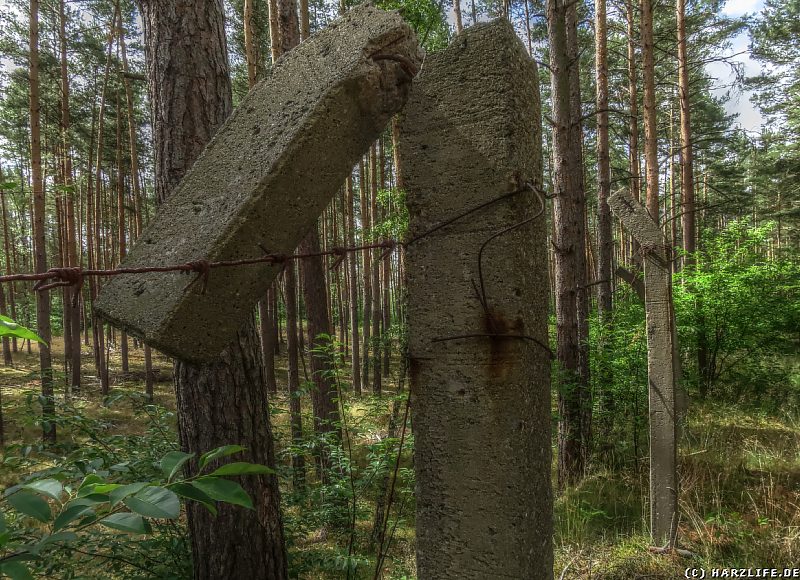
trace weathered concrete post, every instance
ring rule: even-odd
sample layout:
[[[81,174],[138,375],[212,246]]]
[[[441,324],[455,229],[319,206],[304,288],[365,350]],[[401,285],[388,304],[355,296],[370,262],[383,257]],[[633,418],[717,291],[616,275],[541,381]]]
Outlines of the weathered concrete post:
[[[612,211],[641,246],[644,256],[645,299],[648,357],[650,451],[650,514],[652,539],[659,546],[674,547],[678,521],[678,500],[677,451],[679,408],[678,383],[680,374],[672,295],[669,247],[658,225],[652,219],[645,208],[626,193],[618,192],[608,200]]]
[[[121,265],[125,267],[170,265],[203,259],[213,261],[252,259],[263,255],[262,247],[273,253],[291,254],[311,227],[356,162],[404,104],[421,58],[415,35],[399,15],[362,4],[278,60],[270,76],[256,85],[219,131],[164,205]],[[162,351],[185,361],[201,362],[219,354],[232,339],[280,269],[262,264],[213,271],[204,293],[184,290],[189,279],[177,272],[117,276],[104,287],[95,306],[99,315]]]
[[[428,56],[401,118],[399,148],[410,213],[411,240],[443,220],[517,190],[523,191],[490,205],[407,246],[409,347],[417,481],[417,566],[420,579],[552,579],[552,537],[550,356],[547,348],[548,274],[542,200],[540,193],[542,168],[539,94],[535,67],[506,19],[466,29],[447,49]],[[481,285],[477,258],[484,243],[495,234],[536,215],[535,219],[490,240],[483,252]],[[485,309],[477,295],[485,288]]]

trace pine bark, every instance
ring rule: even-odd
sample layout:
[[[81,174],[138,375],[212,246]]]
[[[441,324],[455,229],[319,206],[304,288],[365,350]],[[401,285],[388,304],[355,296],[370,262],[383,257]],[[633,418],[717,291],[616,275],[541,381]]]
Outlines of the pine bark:
[[[3,244],[5,260],[5,270],[6,274],[11,274],[11,259],[9,233],[5,190],[0,190],[0,203],[2,207],[3,237]],[[11,318],[16,321],[16,315],[14,303],[14,284],[9,282],[8,286],[0,289],[0,295],[3,301],[1,314],[8,316],[9,314],[6,308],[10,303]],[[10,366],[13,364],[12,349],[15,353],[17,349],[16,339],[12,340],[5,336],[2,343],[3,349],[4,366]],[[4,182],[2,167],[0,165],[0,183]],[[6,300],[5,291],[6,287],[8,289],[8,301]]]
[[[636,55],[634,0],[626,0],[627,43],[628,65],[629,121],[629,155],[630,191],[633,198],[638,202],[641,198],[641,171],[639,147],[639,124],[638,89],[637,84],[638,71]],[[642,271],[642,263],[637,240],[630,238],[630,251],[633,263],[637,265],[638,270]]]
[[[680,148],[683,244],[684,256],[684,267],[691,269],[696,265],[697,239],[697,225],[694,174],[694,161],[692,137],[690,95],[686,22],[686,0],[677,0],[676,9],[678,40],[678,88],[680,112],[680,130],[681,144]],[[697,359],[700,382],[701,395],[705,396],[710,386],[712,372],[709,368],[708,340],[706,336],[705,321],[701,316],[698,321]],[[780,220],[778,224],[779,246],[780,244]],[[780,211],[780,193],[778,199]],[[701,311],[700,303],[697,311]]]
[[[359,397],[362,393],[361,361],[360,359],[358,297],[357,264],[358,253],[352,251],[347,258],[347,262],[349,277],[349,308],[351,339],[351,362],[352,384],[354,391]],[[351,246],[355,246],[355,222],[354,217],[355,209],[352,176],[347,178],[345,188],[346,194],[347,234],[347,243]]]
[[[68,69],[65,1],[59,0],[59,38],[61,97],[61,124],[63,156],[62,166],[63,182],[65,189],[65,227],[66,257],[65,264],[72,267],[80,266],[77,248],[75,213],[75,203],[76,193],[74,189],[72,161],[69,134],[71,121],[70,112],[70,91]],[[66,323],[64,340],[65,344],[65,356],[69,358],[70,373],[68,390],[74,394],[80,392],[81,386],[80,306],[80,289],[70,286],[65,289],[64,311]],[[65,332],[68,326],[70,332]]]
[[[455,17],[455,25],[456,33],[459,34],[461,33],[463,29],[461,8],[460,5],[460,0],[453,0],[453,6]]]
[[[257,55],[254,37],[254,21],[253,4],[254,0],[244,0],[243,13],[243,28],[246,62],[248,74],[248,87],[252,88],[257,79]]]
[[[372,296],[371,255],[370,250],[363,250],[362,255],[363,302],[363,312],[362,316],[363,328],[362,379],[364,388],[368,388],[371,364],[370,356],[372,339],[371,328],[372,306]],[[359,165],[359,185],[360,201],[361,241],[364,245],[367,240],[367,233],[370,229],[369,210],[369,197],[366,173],[366,164],[362,161]]]
[[[45,223],[45,196],[42,169],[39,61],[39,0],[31,0],[30,5],[29,51],[30,113],[31,152],[32,214],[34,257],[34,271],[38,273],[47,271],[47,253]],[[50,347],[51,339],[51,329],[50,318],[51,308],[49,291],[36,292],[37,333],[45,342],[38,345],[41,380],[43,442],[52,444],[56,442],[55,409],[53,397],[53,373]]]
[[[385,380],[389,380],[392,344],[390,336],[391,318],[391,291],[390,287],[391,273],[391,252],[379,250],[381,281],[382,304],[381,309],[382,316],[381,325],[381,344],[383,376]],[[385,170],[386,164],[386,157],[383,137],[380,141],[380,178],[381,188],[385,189],[389,187]],[[381,208],[380,219],[385,221],[389,207]],[[387,237],[382,235],[382,241],[386,241]]]
[[[108,84],[112,60],[112,48],[116,32],[117,18],[119,6],[115,4],[115,10],[111,21],[100,100],[100,105],[98,113],[96,150],[91,153],[96,156],[96,163],[94,179],[94,194],[88,193],[91,200],[87,207],[87,211],[90,215],[87,225],[90,231],[86,235],[91,239],[87,243],[90,249],[91,268],[106,267],[104,256],[100,242],[106,236],[101,236],[101,223],[108,223],[102,219],[103,182],[102,175],[104,144],[104,126]],[[110,387],[104,331],[104,325],[97,317],[93,315],[92,327],[93,331],[93,346],[96,371],[101,383],[101,393],[104,397],[109,393]],[[96,299],[98,291],[98,283],[95,277],[90,277],[90,293],[92,301]]]
[[[258,310],[260,326],[259,330],[261,351],[264,364],[265,379],[268,391],[271,393],[277,393],[277,386],[275,374],[275,362],[276,336],[274,330],[274,324],[273,297],[275,290],[273,284],[267,292],[266,296],[259,301],[258,306]]]
[[[116,158],[117,182],[116,186],[117,194],[118,263],[122,261],[127,253],[126,224],[126,197],[123,162],[122,161],[122,149],[123,145],[122,132],[122,120],[119,95],[117,93],[116,106],[117,113],[116,118],[116,148],[117,160]],[[120,330],[120,347],[121,369],[123,373],[129,372],[129,346],[127,333]],[[119,34],[121,34],[121,24],[120,26]]]
[[[125,39],[125,33],[120,18],[119,40],[123,69],[123,85],[125,90],[127,115],[131,179],[132,190],[136,211],[136,238],[141,234],[143,227],[143,208],[144,202],[140,180],[137,136],[134,110],[135,106],[133,92],[131,84]],[[153,400],[154,383],[151,348],[144,344],[145,380],[145,392],[149,402]]]
[[[300,350],[297,319],[298,321],[296,266],[292,261],[287,266],[285,272],[285,290],[288,378],[287,387],[290,406],[290,418],[292,441],[297,449],[302,444],[303,438],[300,383],[299,378],[299,354]],[[305,487],[305,458],[302,452],[292,454],[293,487],[297,491],[302,491]]]
[[[278,21],[278,9],[276,0],[268,0],[269,18],[270,42],[271,59],[274,65],[282,53],[281,46],[280,33]]]
[[[552,0],[547,5],[548,32],[550,40],[550,60],[553,101],[554,194],[554,246],[557,335],[557,359],[560,366],[561,380],[558,397],[559,421],[558,446],[559,450],[558,477],[561,486],[577,482],[583,477],[589,448],[589,414],[591,406],[588,378],[588,334],[587,321],[585,196],[583,177],[582,138],[580,118],[580,98],[577,51],[577,24],[574,1]]]
[[[377,260],[379,249],[368,250],[370,256],[372,277],[371,281],[373,310],[372,315],[372,332],[371,359],[373,370],[373,377],[372,386],[373,394],[380,396],[382,392],[381,343],[382,301],[380,275],[381,263]],[[376,232],[376,227],[378,223],[377,197],[378,193],[378,166],[377,143],[374,143],[371,149],[370,158],[370,221],[372,226],[373,242]]]
[[[319,438],[323,439],[332,445],[336,445],[341,439],[340,418],[337,403],[339,394],[332,377],[333,369],[331,357],[328,351],[330,344],[325,337],[331,335],[330,321],[327,307],[326,286],[315,281],[324,280],[323,264],[321,260],[305,259],[301,261],[303,296],[308,320],[307,331],[307,340],[310,362],[311,378],[314,384],[312,392],[312,402],[315,432]],[[316,227],[311,230],[298,248],[299,253],[311,254],[320,252],[318,233]],[[326,445],[319,453],[320,470],[325,481],[331,464],[330,450]]]
[[[606,448],[610,443],[611,423],[614,411],[613,375],[607,352],[612,318],[612,276],[614,244],[612,229],[612,220],[608,201],[611,191],[611,174],[609,132],[609,118],[607,22],[606,0],[597,0],[595,17],[597,112],[598,203],[597,210],[597,248],[598,254],[597,275],[598,309],[601,328],[598,344],[599,370],[598,385],[601,392],[603,441]]]
[[[646,207],[654,221],[659,224],[659,174],[657,145],[658,133],[656,110],[653,25],[653,0],[642,0],[641,25],[642,58],[643,62],[644,106],[645,141],[646,183]]]
[[[611,189],[611,177],[609,131],[608,61],[606,7],[606,0],[597,0],[596,4],[595,37],[596,41],[597,131],[598,183],[597,236],[598,260],[598,303],[601,319],[604,323],[608,322],[612,306],[611,286],[613,247],[612,223],[608,199]]]
[[[173,0],[142,0],[150,97],[153,109],[157,199],[165,200],[216,130],[231,112],[232,101],[222,4],[217,0],[184,3]],[[198,365],[175,361],[175,380],[180,441],[184,449],[198,454],[221,445],[236,443],[248,448],[242,460],[274,466],[275,462],[266,387],[255,326],[251,318],[237,334],[237,338],[213,361]],[[192,543],[194,575],[196,579],[240,578],[261,579],[284,579],[288,575],[277,478],[273,475],[243,477],[241,483],[253,501],[255,509],[251,511],[228,505],[221,506],[216,519],[198,504],[189,504],[188,517]],[[177,35],[183,42],[173,42]]]

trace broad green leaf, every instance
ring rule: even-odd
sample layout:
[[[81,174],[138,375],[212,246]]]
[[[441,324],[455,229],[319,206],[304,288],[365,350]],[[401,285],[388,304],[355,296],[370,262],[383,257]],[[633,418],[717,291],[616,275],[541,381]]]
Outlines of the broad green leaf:
[[[47,501],[35,494],[27,491],[21,491],[12,495],[7,498],[8,502],[18,511],[23,514],[34,518],[42,522],[48,522],[52,517],[51,509]]]
[[[105,483],[103,484],[99,484],[95,485],[92,489],[92,493],[107,494],[121,487],[121,484],[115,484]]]
[[[147,487],[135,495],[124,499],[123,502],[129,509],[141,515],[152,518],[176,519],[180,514],[180,501],[175,493],[162,487]]]
[[[79,498],[70,503],[76,504],[80,502],[82,505],[86,505],[90,506],[109,502],[111,498],[106,494],[102,494],[90,493],[81,497],[79,493]]]
[[[13,580],[33,580],[33,577],[26,566],[22,562],[16,561],[8,561],[0,565],[0,572],[7,576]]]
[[[78,500],[69,503],[65,508],[55,519],[53,526],[53,531],[58,531],[70,523],[80,518],[84,515],[92,511],[91,507],[82,503],[82,500]]]
[[[191,485],[186,483],[179,482],[170,485],[168,488],[175,492],[178,496],[196,501],[203,505],[215,516],[218,514],[214,500],[201,490],[196,488]]]
[[[189,454],[179,451],[169,451],[161,460],[160,465],[163,473],[167,479],[167,481],[171,481],[185,463],[194,457],[194,454]]]
[[[149,485],[147,482],[139,482],[120,486],[111,491],[109,495],[111,504],[112,507],[117,505],[121,501],[128,497],[137,493]]]
[[[73,532],[69,531],[64,531],[51,534],[44,537],[38,542],[38,549],[44,547],[49,544],[69,542],[77,540],[78,538],[77,534]]]
[[[98,522],[105,526],[117,530],[137,534],[146,534],[151,532],[151,526],[144,518],[139,515],[127,512],[111,514]]]
[[[44,340],[39,337],[36,333],[18,324],[10,318],[0,314],[0,337],[6,336],[32,340],[44,344],[46,344]]]
[[[2,512],[0,512],[0,533],[3,533],[7,531],[7,528],[5,518],[5,514]]]
[[[253,509],[253,505],[250,498],[244,490],[238,483],[225,479],[216,477],[206,476],[192,482],[191,485],[200,490],[213,499],[224,502],[245,507],[249,509]]]
[[[216,459],[228,456],[245,450],[245,448],[239,445],[227,445],[225,446],[219,447],[204,454],[200,457],[199,466],[202,470],[207,464]]]
[[[103,480],[100,480],[100,483],[93,482],[82,484],[79,488],[77,494],[78,497],[85,497],[89,495],[94,495],[99,494],[106,495],[111,491],[122,486],[119,484],[111,484],[107,483]]]
[[[234,476],[256,474],[271,474],[276,472],[272,469],[263,465],[244,462],[234,462],[222,466],[210,474],[210,476]]]
[[[22,486],[25,489],[31,490],[47,496],[55,500],[59,501],[63,492],[63,487],[61,483],[54,479],[43,479],[26,484]]]
[[[80,485],[78,489],[82,489],[86,487],[91,485],[95,485],[104,482],[101,478],[95,474],[88,474],[83,480]]]

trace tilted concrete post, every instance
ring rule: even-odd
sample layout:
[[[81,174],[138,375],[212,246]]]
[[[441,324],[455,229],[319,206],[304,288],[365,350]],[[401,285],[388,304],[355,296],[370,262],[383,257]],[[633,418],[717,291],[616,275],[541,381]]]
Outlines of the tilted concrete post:
[[[679,379],[680,373],[672,293],[669,247],[658,225],[652,219],[645,208],[624,191],[610,196],[609,203],[612,211],[641,246],[644,256],[645,299],[648,361],[650,452],[650,513],[652,538],[657,545],[673,547],[678,523],[678,498],[677,453],[679,414]]]
[[[254,87],[217,134],[139,239],[123,263],[124,267],[170,265],[205,259],[211,261],[250,259],[263,255],[263,247],[271,253],[292,254],[358,160],[405,102],[421,56],[414,33],[399,15],[362,4],[278,60],[271,75]],[[230,342],[281,267],[261,264],[213,270],[204,293],[184,290],[190,279],[178,272],[117,276],[104,287],[95,308],[99,315],[165,353],[191,362],[201,362],[217,355]]]
[[[535,65],[505,19],[472,27],[456,37],[448,48],[428,56],[401,117],[399,150],[410,215],[410,239],[452,216],[521,188],[525,191],[493,204],[408,245],[406,258],[411,391],[415,446],[418,577],[425,579],[485,580],[491,578],[552,579],[552,527],[550,354],[547,346],[548,280],[545,215],[496,237],[485,246],[482,264],[486,308],[481,304],[478,251],[490,237],[543,211],[541,192],[542,159],[539,98]]]

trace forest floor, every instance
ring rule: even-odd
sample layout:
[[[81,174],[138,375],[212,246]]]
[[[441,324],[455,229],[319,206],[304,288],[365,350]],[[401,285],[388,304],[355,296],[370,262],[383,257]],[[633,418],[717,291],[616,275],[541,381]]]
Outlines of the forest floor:
[[[596,467],[580,485],[556,496],[556,577],[606,579],[683,578],[686,568],[782,568],[800,564],[800,416],[797,412],[776,416],[729,406],[707,403],[691,408],[680,454],[681,482],[679,545],[694,554],[694,558],[649,553],[646,494],[647,490],[646,456],[637,461],[618,459],[610,461],[615,467]],[[128,395],[138,396],[144,391],[142,350],[130,348],[130,373],[119,373],[118,353],[112,353],[111,389],[113,395],[124,395],[114,404],[104,404],[91,367],[91,354],[85,346],[83,394],[72,402],[83,414],[102,421],[113,434],[145,434],[149,416],[131,412]],[[0,367],[0,383],[6,445],[36,444],[41,434],[31,409],[36,403],[38,357],[35,346],[31,355],[22,350],[14,355],[14,368]],[[340,578],[344,576],[322,566],[315,570],[313,563],[336,557],[347,536],[346,531],[298,524],[305,517],[296,503],[287,507],[285,522],[291,528],[290,557],[295,562],[304,562],[301,578]],[[396,521],[385,578],[414,579],[414,534],[413,505],[404,505],[404,515]],[[380,403],[368,397],[349,406],[352,417],[362,419],[358,428],[362,438],[386,428],[389,405],[387,396]],[[172,363],[163,357],[153,357],[160,379],[156,384],[155,403],[173,411]],[[289,428],[283,411],[289,407],[285,394],[279,394],[273,402],[273,419],[279,450]],[[357,527],[361,538],[369,537],[374,503],[363,497]],[[0,469],[0,484],[5,487],[18,481],[22,475],[4,461]],[[57,372],[57,392],[63,398],[63,362],[60,338],[55,338],[53,350],[61,370]],[[360,463],[368,460],[364,440],[355,439],[354,460]],[[278,359],[279,377],[284,377],[285,360]],[[366,570],[369,557],[365,541],[362,546]],[[64,432],[60,436],[80,439],[81,434]],[[288,463],[288,455],[279,453],[280,460]]]

